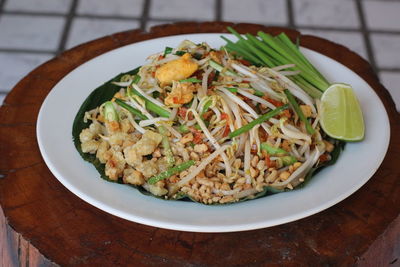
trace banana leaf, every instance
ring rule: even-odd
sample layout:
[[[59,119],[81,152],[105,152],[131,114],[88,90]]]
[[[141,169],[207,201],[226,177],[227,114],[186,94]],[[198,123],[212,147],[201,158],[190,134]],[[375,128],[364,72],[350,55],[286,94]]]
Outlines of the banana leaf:
[[[85,123],[84,118],[85,112],[92,110],[99,106],[106,101],[111,100],[115,93],[119,91],[121,87],[112,83],[115,82],[119,82],[122,76],[127,75],[134,75],[139,71],[139,67],[135,69],[118,75],[97,88],[88,96],[81,106],[76,115],[73,123],[72,134],[74,144],[77,150],[83,159],[93,164],[103,179],[113,182],[117,182],[122,183],[122,181],[114,181],[109,179],[105,174],[105,164],[103,164],[98,160],[94,154],[84,153],[81,148],[81,143],[79,137],[80,134],[83,129],[88,128],[91,122],[89,121]]]
[[[84,153],[82,152],[80,138],[79,140],[79,135],[83,129],[88,128],[91,122],[89,121],[85,123],[83,119],[86,112],[91,110],[99,106],[103,103],[112,99],[116,92],[120,90],[120,86],[114,85],[113,82],[119,82],[122,76],[138,74],[139,68],[135,69],[118,75],[97,88],[88,96],[81,106],[76,115],[73,123],[72,132],[73,141],[76,148],[82,158],[92,164],[100,174],[100,177],[110,182],[114,182],[122,184],[122,179],[116,180],[118,181],[110,180],[105,174],[105,164],[103,164],[98,160],[94,154]],[[312,169],[305,178],[305,181],[293,190],[297,190],[301,188],[309,182],[313,176],[325,167],[335,163],[340,154],[343,149],[345,143],[337,140],[330,140],[335,143],[335,148],[331,155],[331,160],[324,163]],[[289,191],[293,191],[288,189],[280,190],[267,186],[260,192],[259,192],[253,196],[243,198],[236,203],[263,197],[274,194]],[[189,201],[198,202],[183,193],[179,193],[175,198],[169,200]],[[165,197],[158,197],[153,195],[142,187],[129,184],[129,186],[136,188],[143,194],[165,200]],[[210,205],[220,205],[233,204],[231,203],[222,204],[216,203]]]

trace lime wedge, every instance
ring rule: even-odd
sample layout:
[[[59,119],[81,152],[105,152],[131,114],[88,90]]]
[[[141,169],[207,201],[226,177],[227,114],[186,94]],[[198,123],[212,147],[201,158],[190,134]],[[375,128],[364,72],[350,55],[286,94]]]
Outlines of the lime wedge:
[[[363,139],[365,130],[363,117],[360,105],[354,92],[351,86],[346,84],[332,84],[323,94],[321,98],[320,121],[322,128],[326,134],[333,138],[346,141],[359,141]]]

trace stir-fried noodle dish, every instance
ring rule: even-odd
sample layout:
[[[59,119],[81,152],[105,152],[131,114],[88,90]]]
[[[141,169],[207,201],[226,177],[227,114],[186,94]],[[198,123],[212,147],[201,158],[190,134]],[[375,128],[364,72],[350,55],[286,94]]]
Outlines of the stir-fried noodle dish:
[[[319,100],[304,91],[293,79],[299,73],[294,64],[279,65],[272,68],[253,63],[236,53],[225,48],[213,49],[207,43],[196,44],[185,39],[177,48],[166,47],[165,51],[149,56],[147,63],[135,71],[121,75],[107,83],[88,98],[92,105],[82,105],[85,109],[78,115],[74,126],[83,124],[75,141],[84,158],[89,159],[107,180],[131,185],[146,193],[165,199],[185,199],[207,204],[223,204],[256,198],[273,193],[292,190],[304,184],[318,167],[332,162],[341,143],[325,135],[319,124]],[[104,93],[106,89],[113,90],[107,100],[103,98],[112,91]],[[94,107],[92,101],[98,101]]]

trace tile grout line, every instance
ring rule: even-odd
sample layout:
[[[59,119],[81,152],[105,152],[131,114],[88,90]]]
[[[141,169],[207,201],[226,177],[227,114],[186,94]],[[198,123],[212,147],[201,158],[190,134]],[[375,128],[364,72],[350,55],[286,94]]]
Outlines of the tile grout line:
[[[223,5],[222,0],[215,0],[215,21],[221,21],[222,19],[222,11]]]
[[[377,69],[380,71],[391,72],[397,73],[395,72],[399,72],[400,75],[400,67],[389,68],[387,67],[382,67]]]
[[[286,0],[287,11],[288,19],[288,27],[294,29],[295,29],[294,13],[293,8],[293,4],[292,0]]]
[[[2,13],[5,5],[6,0],[0,0],[0,13]]]
[[[68,15],[68,14],[57,12],[50,12],[32,11],[24,11],[10,10],[8,11],[3,11],[2,13],[6,15],[11,15],[22,16],[26,15],[27,16],[39,16],[56,17],[67,17]]]
[[[142,14],[140,18],[140,29],[144,31],[146,30],[147,23],[148,21],[149,15],[151,4],[151,0],[145,0],[143,4]]]
[[[359,17],[361,32],[363,36],[364,42],[366,48],[367,56],[372,67],[376,74],[378,70],[377,67],[373,50],[370,38],[370,35],[368,31],[364,14],[363,7],[361,1],[362,0],[355,0],[355,2]]]
[[[58,54],[65,50],[65,48],[68,37],[71,27],[73,18],[74,18],[78,3],[78,0],[72,0],[71,6],[69,12],[68,12],[64,28],[62,34],[57,52]]]
[[[44,54],[54,54],[58,52],[54,50],[43,50],[33,49],[15,48],[0,48],[0,52],[13,53],[27,53]]]
[[[6,1],[7,0],[0,0],[0,19],[1,17],[2,16],[4,12],[4,8]]]
[[[104,20],[110,19],[121,20],[141,20],[142,17],[134,16],[112,15],[106,15],[88,14],[82,13],[84,14],[75,14],[73,18],[105,19]],[[61,13],[39,12],[17,11],[0,11],[1,13],[6,15],[27,16],[38,16],[61,17],[68,17],[68,14]],[[320,26],[305,25],[294,26],[299,29],[314,30],[333,31],[346,32],[359,32],[361,28],[347,28]],[[378,33],[387,34],[400,35],[400,30],[371,29],[367,29],[369,33]],[[187,21],[187,19],[177,18],[151,18],[147,17],[147,20],[158,21],[165,21],[169,22],[180,21]],[[292,23],[295,24],[293,10],[292,10],[290,15],[289,12],[290,12],[288,9],[289,25]],[[0,0],[0,8],[2,3],[3,3],[7,0]],[[286,0],[290,5],[294,3],[290,0]],[[223,6],[221,1],[221,12]],[[215,1],[220,2],[220,0]]]

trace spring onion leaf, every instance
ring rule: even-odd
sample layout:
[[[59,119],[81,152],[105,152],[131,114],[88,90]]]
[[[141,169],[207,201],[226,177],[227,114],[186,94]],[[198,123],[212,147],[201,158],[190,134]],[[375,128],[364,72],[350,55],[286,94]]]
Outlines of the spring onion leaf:
[[[189,132],[189,130],[188,126],[187,126],[183,124],[178,127],[178,131],[181,133],[185,133]]]
[[[161,143],[164,149],[166,158],[167,159],[167,163],[169,167],[173,167],[175,163],[175,159],[169,142],[167,134],[167,131],[165,127],[161,125],[158,128],[159,133],[162,135],[162,139]]]
[[[104,109],[104,114],[105,120],[110,122],[113,121],[119,121],[119,118],[114,106],[113,102],[109,101],[108,101],[106,102],[105,102],[103,107]]]
[[[160,181],[170,177],[185,170],[189,168],[196,163],[195,162],[194,160],[190,160],[190,161],[185,162],[169,169],[157,175],[150,178],[147,182],[152,185]]]
[[[211,105],[212,104],[212,100],[208,100],[204,105],[202,110],[202,114],[206,113]]]
[[[314,134],[315,132],[310,123],[307,119],[293,96],[288,89],[285,89],[284,92],[287,97],[289,102],[300,119],[305,125],[306,129],[309,134]]]
[[[294,156],[290,155],[287,154],[289,153],[285,150],[281,148],[272,146],[265,142],[260,145],[261,150],[262,150],[266,151],[269,155],[274,156],[279,156],[279,160],[281,161],[284,166],[288,166],[293,164],[298,161],[297,160]]]
[[[175,55],[182,56],[187,52],[183,51],[177,51],[175,54]]]
[[[298,161],[297,160],[294,156],[289,155],[287,156],[285,156],[281,157],[282,162],[284,166],[288,166],[293,164]]]
[[[173,49],[174,48],[168,47],[166,47],[164,51],[163,57],[164,55],[164,57],[169,54],[172,53]]]
[[[120,99],[116,98],[115,101],[116,105],[117,104],[128,111],[134,115],[139,117],[139,118],[143,120],[148,119],[147,116],[146,116],[139,111]]]
[[[285,104],[285,105],[278,107],[275,109],[269,112],[262,115],[256,119],[238,129],[230,133],[229,136],[231,138],[238,136],[252,129],[255,125],[260,124],[265,121],[277,115],[284,110],[288,108],[288,104]]]
[[[254,89],[254,95],[260,97],[264,96],[264,93],[256,89]]]
[[[239,39],[235,43],[224,36],[220,36],[228,43],[224,47],[229,51],[235,53],[255,65],[259,65],[263,66],[272,67],[289,64],[293,64],[296,66],[288,69],[291,70],[300,70],[299,74],[288,77],[301,87],[307,93],[314,98],[320,98],[323,92],[329,87],[329,83],[323,76],[307,59],[301,52],[296,44],[294,44],[284,32],[274,37],[272,35],[262,32],[258,32],[256,37],[250,34],[241,35],[229,26],[227,29]]]
[[[228,69],[224,69],[224,67],[213,60],[211,58],[209,61],[209,65],[216,70],[220,72],[221,75],[226,74],[231,76],[235,76],[239,75],[237,73],[233,71]]]
[[[169,118],[170,114],[170,112],[166,110],[154,103],[150,101],[141,95],[138,91],[131,87],[127,87],[129,88],[127,89],[129,92],[134,94],[138,96],[145,101],[145,105],[146,109],[155,113],[162,117]]]
[[[233,93],[237,93],[238,91],[238,89],[234,87],[231,88],[225,87],[226,89]]]
[[[137,84],[140,80],[141,79],[140,75],[136,74],[133,78],[132,83]]]
[[[182,83],[187,82],[196,83],[200,83],[203,81],[196,78],[187,78],[189,79],[185,79],[178,81]]]
[[[278,155],[286,155],[288,152],[285,150],[278,147],[276,147],[272,146],[265,142],[266,143],[261,143],[260,148],[268,153],[268,154],[273,156]]]

